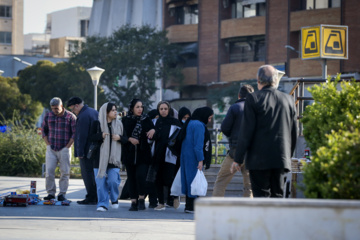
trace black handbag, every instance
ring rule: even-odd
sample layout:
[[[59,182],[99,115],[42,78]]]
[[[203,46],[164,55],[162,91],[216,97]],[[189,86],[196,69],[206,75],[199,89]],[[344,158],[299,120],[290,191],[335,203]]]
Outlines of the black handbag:
[[[179,128],[177,128],[169,138],[168,141],[168,147],[173,147],[175,145],[177,137],[181,129]]]
[[[90,145],[86,158],[89,159],[90,159],[94,156],[94,152],[95,154],[99,148],[101,144],[102,143],[96,142],[92,142]],[[100,132],[99,126],[98,124],[97,133]]]

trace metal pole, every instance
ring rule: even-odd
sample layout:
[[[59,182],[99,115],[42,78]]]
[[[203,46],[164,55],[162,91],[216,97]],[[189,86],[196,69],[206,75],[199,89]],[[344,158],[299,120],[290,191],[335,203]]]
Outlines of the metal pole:
[[[94,109],[97,110],[97,86],[95,83],[94,88]]]
[[[218,160],[217,162],[218,158],[218,128],[216,128],[215,131],[215,164],[217,164]]]
[[[324,59],[322,61],[322,77],[323,79],[327,79],[327,61],[328,60]]]

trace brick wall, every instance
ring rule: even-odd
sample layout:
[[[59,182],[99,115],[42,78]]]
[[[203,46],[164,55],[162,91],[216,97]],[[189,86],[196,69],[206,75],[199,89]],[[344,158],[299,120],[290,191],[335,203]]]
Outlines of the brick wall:
[[[204,84],[218,81],[219,65],[218,61],[219,41],[219,8],[220,4],[219,0],[208,0],[204,1],[199,1],[199,24],[198,28],[199,48],[199,66],[198,71],[199,79],[198,77],[199,84]]]

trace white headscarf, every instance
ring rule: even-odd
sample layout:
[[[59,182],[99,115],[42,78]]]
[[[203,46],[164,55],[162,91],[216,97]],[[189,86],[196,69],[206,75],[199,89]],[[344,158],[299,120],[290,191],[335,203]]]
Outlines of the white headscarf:
[[[114,141],[110,139],[110,134],[107,134],[100,148],[100,158],[99,169],[98,173],[97,178],[101,178],[105,176],[108,164],[109,163],[113,164],[120,168],[121,164],[121,145],[119,141]],[[99,119],[101,131],[103,133],[109,133],[107,118],[107,107],[108,103],[104,103],[101,107],[99,111]],[[123,133],[123,126],[120,120],[114,119],[111,123],[112,135],[116,134],[121,136]],[[110,140],[111,142],[111,153],[110,150]]]

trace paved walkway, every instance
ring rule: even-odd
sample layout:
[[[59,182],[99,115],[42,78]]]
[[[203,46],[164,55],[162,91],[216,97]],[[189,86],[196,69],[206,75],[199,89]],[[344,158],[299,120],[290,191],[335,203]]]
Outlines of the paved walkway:
[[[70,179],[70,185],[66,197],[73,202],[68,206],[30,205],[26,207],[0,207],[0,239],[47,239],[116,239],[154,239],[158,240],[165,239],[179,239],[184,240],[191,239],[195,239],[195,226],[194,215],[184,213],[184,203],[182,203],[179,209],[168,208],[166,211],[155,211],[151,208],[144,211],[133,212],[127,211],[130,206],[130,201],[119,200],[119,209],[111,209],[107,212],[96,212],[96,206],[79,205],[75,202],[82,199],[85,195],[85,191],[83,183],[81,179]],[[46,196],[45,185],[45,178],[37,178],[4,177],[0,177],[0,194],[16,191],[16,189],[26,190],[30,190],[30,181],[37,181],[37,193],[42,197]],[[58,178],[56,182],[58,185]]]

